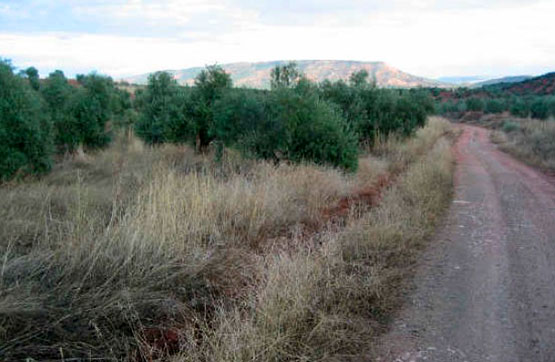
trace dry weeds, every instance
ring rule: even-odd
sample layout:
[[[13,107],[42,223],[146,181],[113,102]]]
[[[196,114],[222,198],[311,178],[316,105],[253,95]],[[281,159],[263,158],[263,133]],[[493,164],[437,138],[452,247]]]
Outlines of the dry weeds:
[[[501,129],[492,132],[492,141],[498,144],[502,150],[530,164],[545,170],[555,172],[555,121],[523,120],[518,120],[507,121]]]
[[[343,359],[366,350],[396,304],[396,291],[403,274],[432,229],[449,198],[452,166],[448,144],[443,137],[449,126],[445,121],[434,119],[411,140],[385,140],[373,154],[362,157],[358,174],[348,176],[334,169],[309,165],[275,165],[243,159],[233,152],[226,152],[222,164],[215,164],[210,156],[197,156],[187,147],[167,146],[149,149],[133,139],[121,139],[114,147],[91,157],[61,162],[52,174],[42,179],[0,187],[0,357],[7,359],[120,358],[154,360],[171,354],[177,360],[302,360]],[[365,213],[351,211],[340,228],[322,218],[322,210],[361,189],[373,186],[383,173],[400,174],[397,184],[385,190],[380,205]],[[301,232],[309,226],[313,233]]]

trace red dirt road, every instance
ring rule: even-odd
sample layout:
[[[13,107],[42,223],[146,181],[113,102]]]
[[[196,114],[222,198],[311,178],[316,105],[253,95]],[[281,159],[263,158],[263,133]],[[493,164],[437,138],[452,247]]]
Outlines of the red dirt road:
[[[463,132],[455,147],[458,163],[455,176],[455,196],[445,223],[424,255],[416,273],[414,289],[408,293],[406,306],[393,324],[392,329],[381,341],[379,361],[506,362],[555,362],[555,181],[499,151],[489,140],[489,131],[479,127],[461,126]]]

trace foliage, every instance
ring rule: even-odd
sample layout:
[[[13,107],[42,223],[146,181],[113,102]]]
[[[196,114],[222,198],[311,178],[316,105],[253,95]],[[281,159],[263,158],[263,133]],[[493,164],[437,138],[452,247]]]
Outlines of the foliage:
[[[42,101],[37,93],[31,88],[27,82],[15,75],[10,64],[0,59],[0,180],[7,180],[20,170],[26,173],[41,173],[49,170],[51,166],[51,161],[50,157],[52,141],[49,118]]]
[[[139,98],[142,105],[140,118],[135,126],[135,130],[138,136],[149,144],[159,144],[170,140],[171,139],[175,141],[179,132],[180,126],[186,123],[181,103],[180,91],[176,81],[166,72],[158,72],[149,76],[148,84],[146,88]]]
[[[485,107],[484,102],[481,98],[473,97],[466,99],[466,107],[468,111],[483,111]]]
[[[71,107],[76,95],[75,89],[69,84],[63,72],[58,69],[49,75],[41,89],[41,93],[47,104],[49,113],[54,127],[54,140],[59,153],[72,152],[78,147],[80,140],[80,136],[78,132],[75,116]]]
[[[325,81],[320,86],[320,91],[323,98],[336,104],[341,110],[348,123],[357,133],[361,142],[366,143],[372,143],[377,135],[386,135],[396,132],[406,135],[411,134],[415,129],[424,125],[427,115],[434,113],[434,105],[430,96],[425,91],[413,90],[406,91],[400,90],[379,89],[373,84],[368,84],[366,80],[367,76],[364,71],[351,76],[351,86],[342,81],[334,82]]]
[[[435,109],[441,114],[457,118],[463,117],[466,111],[484,112],[490,114],[500,114],[504,112],[510,112],[513,116],[521,118],[530,118],[544,120],[555,116],[555,99],[550,85],[554,78],[555,72],[543,76],[520,82],[489,85],[478,88],[457,88],[452,90],[431,88],[425,90],[435,99]]]
[[[519,129],[520,127],[518,123],[510,121],[505,121],[504,123],[503,121],[502,127],[503,131],[507,133],[513,132]]]
[[[75,117],[76,126],[79,142],[89,149],[101,148],[107,146],[110,142],[112,137],[111,132],[107,129],[108,123],[112,116],[112,109],[114,89],[114,85],[111,78],[93,73],[86,75],[78,75],[77,80],[82,87],[77,89],[72,101],[72,110]]]
[[[38,70],[34,67],[29,67],[19,73],[21,74],[21,75],[27,78],[32,89],[36,91],[38,91],[40,87],[40,83]]]
[[[112,109],[112,122],[114,127],[126,129],[131,128],[138,119],[138,113],[132,109],[133,106],[131,98],[131,94],[126,90],[118,88],[114,88],[111,107]]]
[[[277,89],[268,94],[246,90],[238,90],[229,93],[215,105],[215,135],[228,146],[234,146],[255,157],[278,161],[284,159],[298,162],[311,161],[320,164],[329,164],[351,170],[357,170],[358,143],[355,135],[350,129],[335,106],[321,99],[315,90],[300,86],[294,89],[286,88]]]
[[[539,98],[534,99],[532,103],[530,105],[530,109],[531,117],[534,118],[538,119],[543,120],[547,119],[549,116],[549,105],[547,101],[547,100],[542,97],[537,97]]]
[[[189,133],[195,137],[194,140],[198,151],[205,149],[214,138],[213,127],[214,122],[213,107],[216,101],[218,101],[232,86],[231,76],[223,70],[220,66],[214,65],[206,67],[195,79],[195,87],[191,94],[192,98],[191,101],[192,105],[191,110],[192,121]]]
[[[515,97],[512,102],[512,103],[510,107],[510,113],[515,116],[525,118],[529,116],[530,112],[530,108],[526,101],[524,99]]]
[[[504,102],[500,99],[490,99],[486,101],[485,106],[485,113],[495,113],[493,114],[501,113],[505,110],[505,106]]]
[[[301,77],[301,72],[299,71],[295,62],[289,62],[288,64],[274,67],[271,72],[271,89],[294,87],[298,81]]]
[[[354,72],[350,75],[349,80],[350,84],[355,87],[361,87],[366,85],[368,81],[369,73],[364,69],[363,69],[356,72]]]
[[[197,151],[206,151],[212,142],[217,148],[219,157],[224,145],[238,149],[251,156],[275,161],[312,162],[337,166],[351,171],[357,168],[358,143],[371,144],[377,136],[393,134],[409,135],[424,125],[427,115],[434,111],[429,95],[419,90],[378,89],[374,83],[368,83],[368,73],[364,70],[351,75],[348,83],[341,81],[316,84],[308,80],[298,69],[295,63],[278,66],[272,70],[272,91],[233,88],[231,77],[219,65],[209,66],[198,74],[193,87],[179,86],[169,73],[159,72],[151,75],[146,89],[136,89],[133,97],[126,90],[117,88],[111,78],[92,73],[88,75],[77,75],[76,82],[70,82],[60,70],[54,71],[41,83],[36,69],[31,67],[14,76],[11,66],[4,62],[5,79],[11,79],[8,89],[16,84],[14,91],[24,95],[34,88],[37,92],[27,100],[29,109],[23,111],[39,115],[33,120],[42,127],[47,144],[54,143],[59,153],[72,153],[82,146],[86,150],[102,148],[111,142],[113,129],[132,129],[148,144],[177,143],[189,142],[195,145]],[[46,157],[50,156],[51,148],[45,146]]]

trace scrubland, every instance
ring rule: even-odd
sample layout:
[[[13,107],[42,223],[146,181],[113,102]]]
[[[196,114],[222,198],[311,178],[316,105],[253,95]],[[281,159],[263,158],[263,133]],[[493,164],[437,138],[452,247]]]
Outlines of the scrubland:
[[[497,130],[492,133],[492,140],[498,144],[502,150],[530,164],[551,172],[555,172],[555,121],[545,121],[526,119],[512,119],[510,120],[505,120]]]
[[[358,173],[350,174],[330,167],[301,164],[273,163],[245,158],[227,149],[217,163],[212,154],[200,155],[187,147],[167,144],[149,148],[132,137],[120,137],[110,148],[96,153],[59,161],[50,175],[3,184],[0,190],[0,358],[8,360],[35,359],[222,361],[306,361],[359,359],[372,353],[372,341],[384,328],[400,302],[399,289],[450,200],[453,163],[449,145],[450,127],[447,122],[434,117],[410,139],[386,138],[360,157]]]

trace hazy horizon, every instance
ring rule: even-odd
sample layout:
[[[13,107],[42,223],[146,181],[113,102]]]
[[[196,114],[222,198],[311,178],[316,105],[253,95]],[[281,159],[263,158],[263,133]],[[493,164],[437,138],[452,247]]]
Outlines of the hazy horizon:
[[[429,78],[477,76],[487,78],[520,75],[538,75],[554,70],[555,58],[555,23],[550,19],[555,12],[555,2],[538,0],[437,1],[429,0],[359,1],[315,0],[275,3],[268,1],[240,0],[166,0],[92,1],[0,0],[0,57],[9,59],[19,68],[35,66],[43,76],[56,69],[62,69],[70,76],[95,70],[117,78],[168,69],[183,69],[217,63],[256,62],[291,59],[382,61],[405,72]]]

